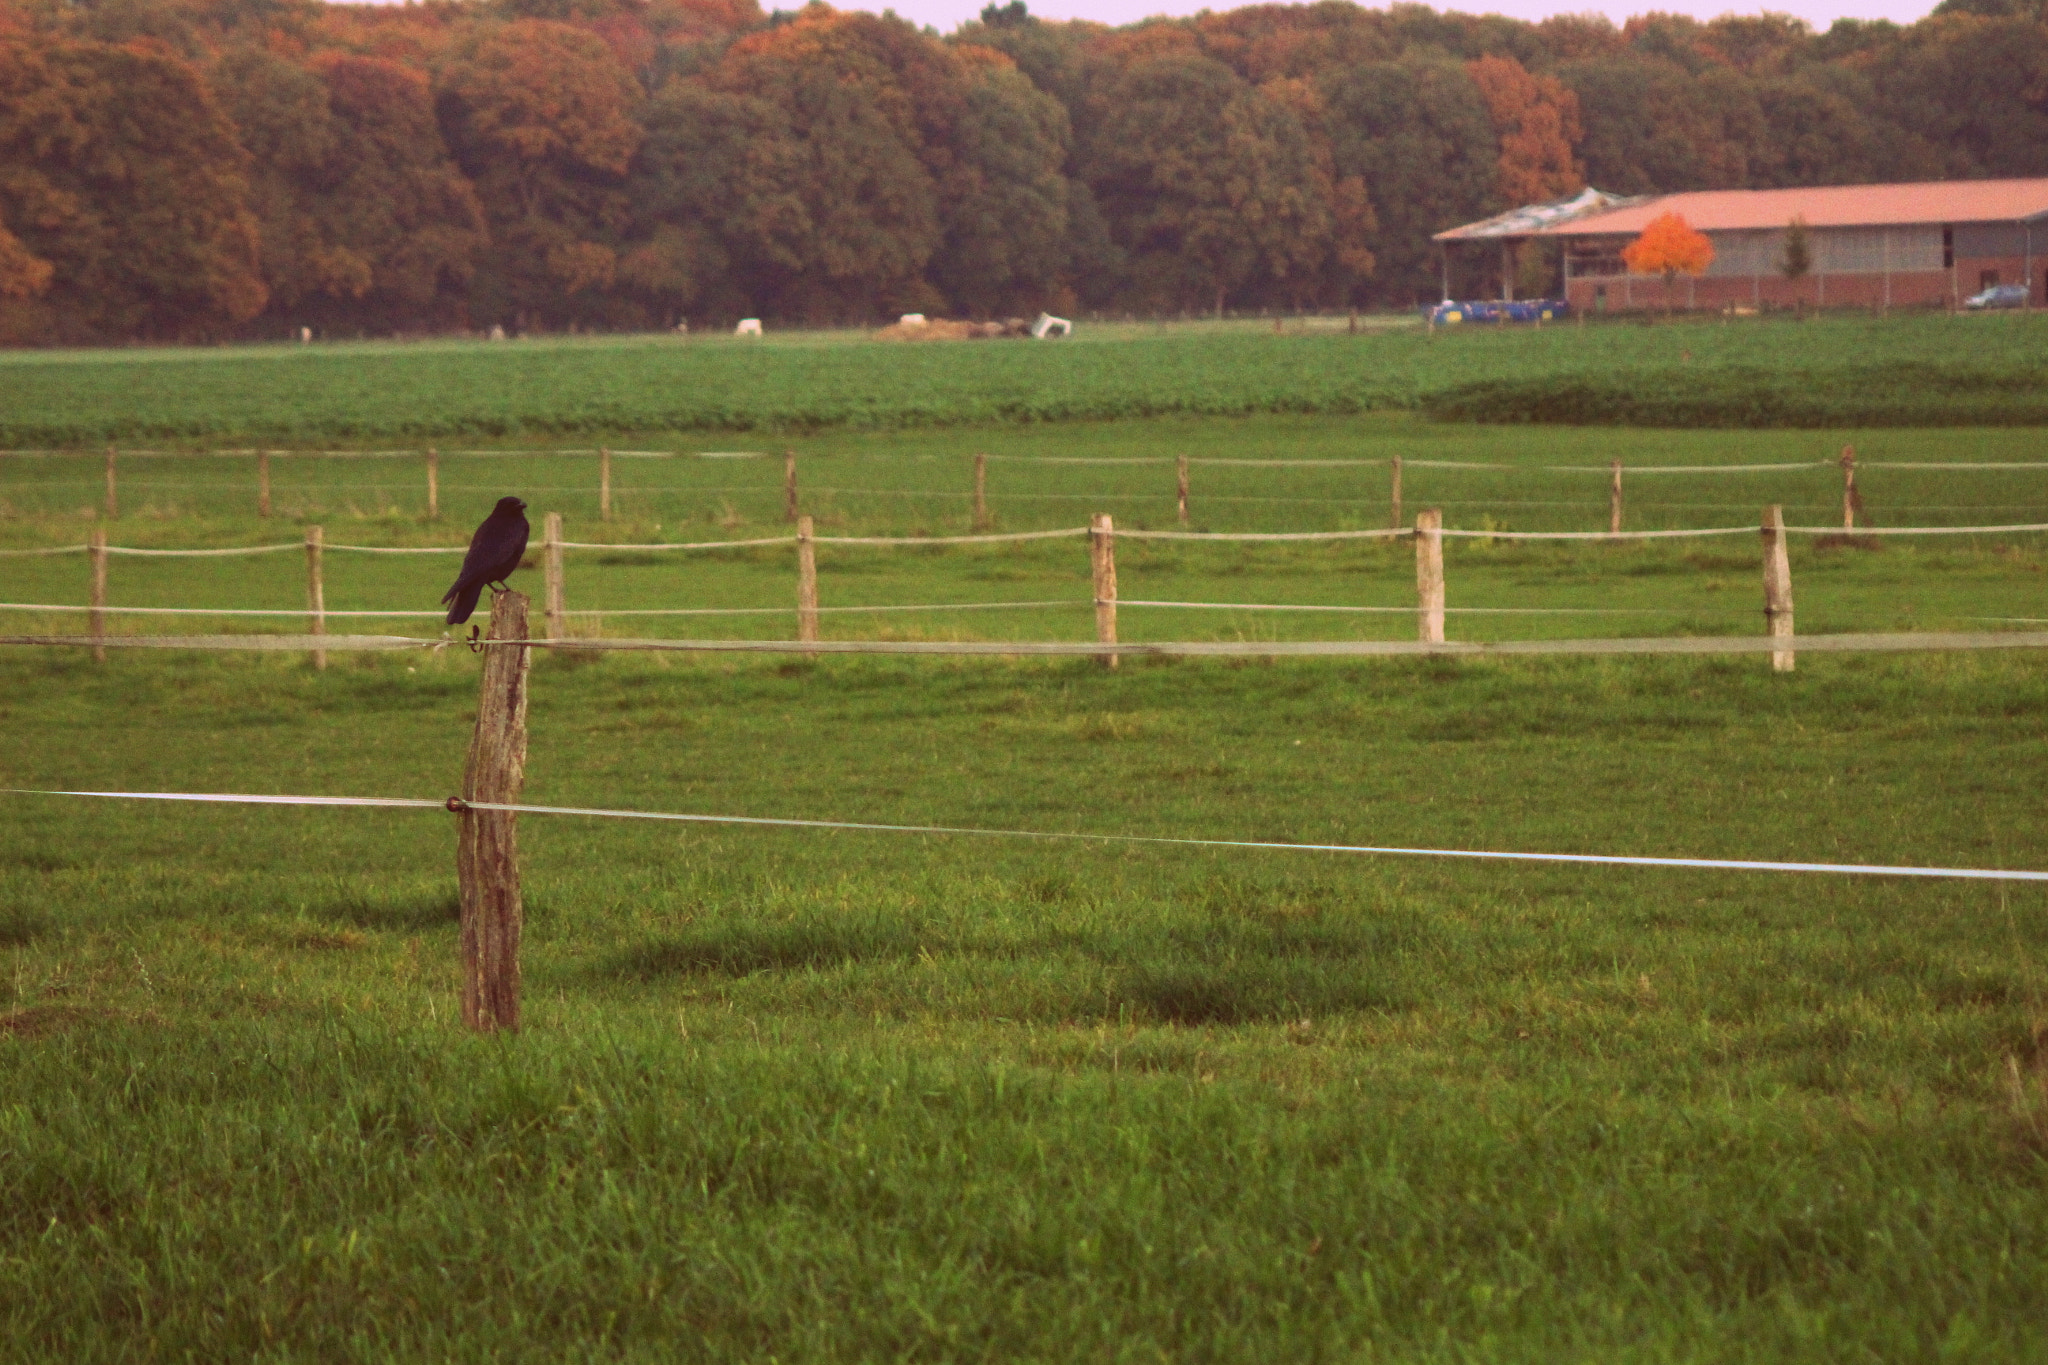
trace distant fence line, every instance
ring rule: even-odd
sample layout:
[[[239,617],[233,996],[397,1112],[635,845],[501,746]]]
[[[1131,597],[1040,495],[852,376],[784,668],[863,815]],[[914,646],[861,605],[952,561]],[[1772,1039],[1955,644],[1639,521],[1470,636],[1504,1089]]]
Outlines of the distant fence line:
[[[1505,473],[1607,474],[1609,486],[1609,536],[1623,534],[1624,482],[1631,475],[1750,475],[1837,467],[1841,473],[1841,526],[1848,531],[1870,521],[1856,483],[1858,464],[1853,447],[1846,446],[1835,460],[1706,465],[1629,465],[1616,458],[1605,465],[1523,465],[1497,462],[1387,458],[1327,459],[1200,457],[992,456],[983,452],[973,455],[971,490],[885,490],[828,488],[812,491],[863,496],[971,498],[973,530],[984,533],[993,526],[986,478],[990,460],[1065,465],[1175,465],[1176,520],[1186,528],[1195,496],[1191,470],[1196,467],[1279,468],[1386,468],[1389,531],[1405,530],[1403,486],[1404,470],[1475,470]],[[426,517],[432,521],[440,516],[439,449],[381,451],[233,450],[202,457],[254,459],[257,516],[268,518],[272,511],[271,459],[420,459],[423,466]],[[551,450],[450,450],[447,454],[466,457],[596,456],[599,519],[611,521],[614,507],[613,459],[766,459],[766,451],[619,451],[602,447]],[[1863,469],[1966,470],[2023,470],[2048,468],[2048,462],[1962,462],[1867,461]],[[157,450],[122,452],[112,445],[103,452],[104,512],[108,520],[119,516],[118,462],[122,455],[173,458],[181,452]],[[783,451],[783,519],[794,524],[801,510],[796,451]],[[1108,497],[1168,497],[1163,489],[1156,493],[1017,493],[1018,500],[1061,501]],[[1218,495],[1217,501],[1289,501],[1379,505],[1380,498],[1290,499]],[[1567,538],[1575,533],[1488,532],[1496,539]],[[700,494],[707,490],[635,488],[631,493]],[[888,538],[838,537],[818,543],[884,543]],[[0,452],[45,457],[67,452]],[[964,538],[931,538],[933,543],[964,542]],[[557,484],[546,491],[577,491]],[[171,486],[229,486],[224,483],[175,485]],[[378,489],[404,486],[380,482]]]
[[[594,447],[438,448],[367,450],[261,447],[185,450],[111,447],[120,458],[189,458],[384,459],[423,459],[429,455],[469,458],[605,457],[668,460],[773,458],[770,451],[663,451]],[[1157,466],[1183,463],[1198,467],[1278,468],[1387,468],[1398,462],[1409,468],[1609,474],[1613,464],[1530,464],[1513,462],[1409,459],[1400,456],[1352,458],[1161,456],[1050,456],[1015,454],[989,454],[978,457],[992,462],[1089,466]],[[1625,474],[1765,473],[1841,466],[1839,457],[1803,461],[1664,465],[1621,464]],[[1920,470],[2048,470],[2048,461],[1989,461],[1973,462],[1869,460],[1857,458],[1857,467]],[[25,448],[0,450],[0,458],[103,458],[104,449]],[[884,455],[835,455],[818,457],[829,461],[899,457]],[[962,457],[933,456],[910,457],[933,460]]]
[[[1785,539],[1792,534],[1840,536],[1832,527],[1786,527],[1779,505],[1764,508],[1761,525],[1634,532],[1512,532],[1443,528],[1440,510],[1424,510],[1413,527],[1331,532],[1229,533],[1117,530],[1110,515],[1097,513],[1089,527],[948,537],[819,537],[810,516],[798,516],[795,535],[729,541],[626,544],[566,541],[560,513],[544,513],[539,553],[543,578],[543,638],[585,648],[639,648],[638,643],[571,637],[569,620],[614,617],[780,615],[794,609],[798,627],[792,647],[816,652],[845,652],[819,639],[820,616],[838,613],[1093,608],[1097,641],[1087,650],[1113,669],[1121,653],[1158,652],[1153,646],[1118,647],[1118,606],[1142,609],[1397,614],[1414,613],[1420,646],[1443,646],[1448,615],[1721,615],[1721,610],[1642,608],[1450,608],[1446,602],[1442,546],[1446,538],[1623,542],[1760,533],[1764,549],[1765,614],[1775,669],[1793,668],[1792,591]],[[463,546],[391,547],[327,544],[321,527],[311,526],[303,542],[190,550],[160,550],[112,546],[101,527],[85,545],[7,552],[18,554],[87,553],[91,561],[91,602],[86,605],[4,602],[0,611],[87,613],[90,627],[84,637],[9,636],[17,643],[60,641],[91,644],[98,659],[116,639],[107,635],[106,619],[113,615],[305,616],[312,641],[373,638],[328,636],[328,618],[432,618],[439,612],[326,609],[323,558],[328,550],[374,554],[459,554]],[[1119,539],[1223,542],[1328,542],[1406,538],[1415,544],[1417,584],[1415,606],[1291,603],[1220,603],[1121,598],[1118,590],[1115,543]],[[889,548],[1009,544],[1086,535],[1094,592],[1082,601],[896,604],[820,607],[815,550],[819,545]],[[572,611],[567,607],[565,550],[626,552],[711,551],[786,545],[797,547],[797,590],[794,608],[667,608]],[[307,559],[307,610],[112,606],[107,601],[110,556],[213,557],[275,553],[302,547]],[[1886,535],[2014,534],[2048,532],[2048,522],[1993,526],[1885,528]],[[1255,654],[1300,652],[1271,642],[1248,642],[1245,651]],[[1045,652],[1010,641],[985,652]],[[316,667],[324,667],[326,644],[309,647]],[[1362,642],[1319,642],[1342,654]]]
[[[1438,527],[1430,533],[1443,537],[1491,540],[1565,540],[1632,541],[1675,538],[1699,538],[1758,533],[1758,525],[1609,532],[1560,531],[1542,532]],[[1186,532],[1116,528],[1111,533],[1118,539],[1234,542],[1319,541],[1414,538],[1418,531],[1406,527],[1314,532]],[[942,536],[873,537],[809,535],[813,544],[905,548],[1007,543],[1088,536],[1095,528],[1078,526],[1028,532]],[[555,542],[564,550],[625,552],[712,551],[795,544],[807,537],[792,534],[748,539],[689,542]],[[275,553],[304,548],[300,541],[245,546],[175,549],[105,545],[96,548],[104,554],[151,557],[220,557]],[[1932,526],[1855,529],[1855,536],[1988,535],[2048,532],[2048,522],[1952,527]],[[324,550],[373,554],[464,554],[467,546],[370,546],[322,541]],[[46,547],[0,549],[0,556],[47,556],[94,552],[96,547],[88,542]],[[1845,534],[1839,527],[1785,525],[1785,534],[1837,537]]]

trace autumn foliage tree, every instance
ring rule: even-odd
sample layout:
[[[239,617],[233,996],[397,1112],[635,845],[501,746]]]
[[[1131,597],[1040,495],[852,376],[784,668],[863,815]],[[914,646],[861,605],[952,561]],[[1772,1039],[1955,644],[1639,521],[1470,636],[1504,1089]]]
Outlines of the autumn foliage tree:
[[[767,14],[756,0],[437,0],[416,4],[285,0],[0,0],[0,344],[485,328],[632,328],[744,317],[849,324],[911,310],[975,315],[1407,305],[1436,295],[1436,230],[1591,185],[1621,193],[2048,174],[2048,16],[2034,0],[1950,0],[1912,26],[1842,20],[1823,33],[1787,16],[1561,15],[1537,24],[1408,4],[1270,3],[1122,26],[1038,20],[1023,0],[1002,0],[947,37],[894,18],[809,5]],[[1640,259],[1673,293],[1685,256]],[[1548,281],[1555,261],[1527,253],[1525,287]]]
[[[631,220],[624,179],[644,133],[636,116],[641,91],[602,38],[569,24],[540,18],[479,25],[448,52],[436,79],[439,125],[482,202],[492,246],[480,259],[472,293],[482,315],[523,326],[533,321],[563,323],[574,316],[576,295],[606,291],[615,283],[618,238]]]
[[[0,38],[0,263],[0,338],[80,341],[110,336],[174,339],[218,336],[259,314],[268,296],[258,269],[258,227],[247,206],[246,155],[198,69],[150,44],[111,44],[66,38],[40,44]]]
[[[1690,226],[1680,214],[1667,212],[1653,219],[1636,239],[1623,248],[1621,255],[1630,270],[1638,274],[1661,274],[1664,278],[1667,310],[1672,302],[1672,292],[1678,275],[1698,276],[1705,273],[1714,258],[1714,249],[1711,240]]]

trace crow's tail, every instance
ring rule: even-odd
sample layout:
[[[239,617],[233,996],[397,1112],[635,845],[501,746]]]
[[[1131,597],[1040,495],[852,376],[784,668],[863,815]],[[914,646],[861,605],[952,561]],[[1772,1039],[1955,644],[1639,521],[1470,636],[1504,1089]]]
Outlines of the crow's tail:
[[[443,600],[453,602],[445,621],[450,625],[459,625],[469,620],[476,607],[483,587],[482,583],[458,583]]]

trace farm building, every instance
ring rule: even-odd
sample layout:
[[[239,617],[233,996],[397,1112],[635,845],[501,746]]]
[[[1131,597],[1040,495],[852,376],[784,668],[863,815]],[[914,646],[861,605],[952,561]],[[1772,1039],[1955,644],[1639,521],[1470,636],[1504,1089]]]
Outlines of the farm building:
[[[2008,179],[1751,190],[1718,190],[1625,198],[1589,189],[1570,201],[1530,206],[1434,234],[1445,253],[1447,296],[1452,251],[1499,247],[1503,297],[1512,297],[1516,254],[1530,242],[1561,244],[1564,295],[1574,307],[1596,311],[1641,308],[1745,308],[1862,305],[1951,307],[1993,285],[2024,285],[2032,307],[2048,301],[2033,258],[2048,245],[2048,179]],[[1620,253],[1654,218],[1673,211],[1714,243],[1714,260],[1701,277],[1679,277],[1668,299],[1663,277],[1630,274]],[[1802,277],[1788,278],[1783,269],[1787,226],[1796,218],[1805,222],[1811,266]]]

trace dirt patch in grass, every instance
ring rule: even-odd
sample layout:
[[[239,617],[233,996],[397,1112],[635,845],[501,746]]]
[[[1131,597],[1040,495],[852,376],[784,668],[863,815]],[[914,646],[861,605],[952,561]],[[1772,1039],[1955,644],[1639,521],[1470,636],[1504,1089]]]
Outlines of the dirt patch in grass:
[[[106,1011],[66,1005],[46,1005],[0,1013],[0,1037],[31,1039],[46,1037],[107,1017]]]

